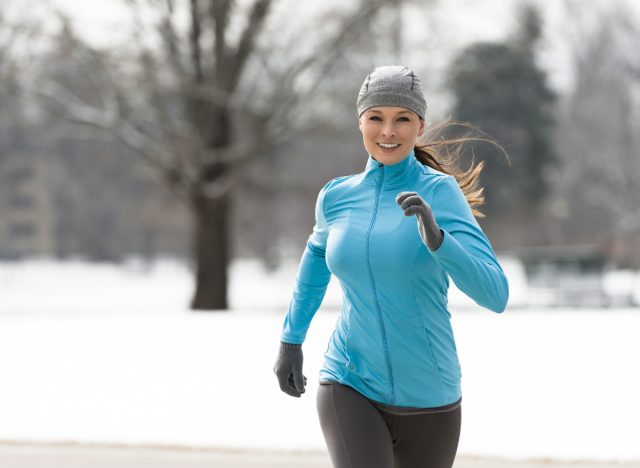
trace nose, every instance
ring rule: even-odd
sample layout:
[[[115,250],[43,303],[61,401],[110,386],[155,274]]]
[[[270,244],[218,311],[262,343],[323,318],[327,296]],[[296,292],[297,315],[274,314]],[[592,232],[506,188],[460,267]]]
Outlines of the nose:
[[[389,137],[394,137],[396,132],[395,131],[395,127],[393,122],[392,121],[388,121],[383,125],[382,132],[382,136],[386,138]]]

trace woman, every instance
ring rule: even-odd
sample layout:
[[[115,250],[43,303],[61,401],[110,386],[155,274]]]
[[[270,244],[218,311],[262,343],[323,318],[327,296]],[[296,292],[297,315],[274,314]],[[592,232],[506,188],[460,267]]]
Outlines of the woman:
[[[316,400],[320,422],[334,468],[431,468],[452,467],[457,448],[461,421],[461,374],[447,306],[448,277],[478,304],[498,313],[505,309],[508,297],[508,283],[489,242],[474,217],[475,207],[483,202],[477,183],[481,164],[463,173],[446,159],[438,156],[433,145],[417,146],[418,138],[424,135],[426,104],[418,77],[406,67],[388,66],[376,68],[366,77],[357,100],[359,124],[368,158],[364,172],[331,180],[320,190],[315,209],[316,223],[301,260],[292,300],[284,322],[279,355],[274,369],[282,391],[297,398],[306,390],[301,347],[312,318],[322,302],[331,273],[339,279],[344,295],[342,310],[326,351]]]

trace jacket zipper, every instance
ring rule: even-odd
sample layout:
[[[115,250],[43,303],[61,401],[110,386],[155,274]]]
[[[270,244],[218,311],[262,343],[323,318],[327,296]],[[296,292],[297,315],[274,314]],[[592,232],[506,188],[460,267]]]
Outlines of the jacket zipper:
[[[366,234],[366,252],[367,264],[372,286],[373,295],[377,313],[379,326],[380,328],[383,341],[383,346],[389,379],[391,390],[391,400],[389,404],[395,404],[395,390],[393,377],[390,357],[389,355],[387,338],[381,308],[378,300],[376,288],[369,255],[370,238],[370,234],[376,219],[381,190],[384,179],[384,166],[381,165],[381,176],[377,186],[375,199],[374,210],[371,221]]]

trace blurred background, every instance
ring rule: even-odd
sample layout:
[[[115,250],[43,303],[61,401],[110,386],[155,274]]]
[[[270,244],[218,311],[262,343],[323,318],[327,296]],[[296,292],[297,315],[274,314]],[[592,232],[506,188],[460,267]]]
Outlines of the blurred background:
[[[292,402],[279,392],[271,368],[276,355],[280,326],[293,288],[298,261],[314,223],[313,208],[318,191],[330,178],[363,171],[367,158],[356,123],[355,98],[365,75],[380,64],[406,64],[421,77],[427,99],[429,127],[445,121],[468,122],[497,141],[509,155],[482,141],[468,147],[461,164],[484,160],[485,218],[478,219],[509,277],[512,297],[505,316],[493,316],[451,287],[450,304],[463,367],[466,413],[460,451],[463,460],[581,460],[612,464],[640,460],[640,378],[637,371],[640,292],[640,5],[632,0],[545,1],[365,0],[303,2],[288,0],[1,0],[0,5],[0,376],[0,443],[87,443],[324,452],[313,406],[314,379],[340,306],[340,290],[333,281],[305,345],[310,396]]]

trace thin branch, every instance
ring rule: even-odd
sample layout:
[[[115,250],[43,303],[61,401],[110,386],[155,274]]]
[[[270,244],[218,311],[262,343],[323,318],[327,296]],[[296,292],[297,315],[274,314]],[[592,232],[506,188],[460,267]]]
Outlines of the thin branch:
[[[253,6],[246,25],[239,42],[232,61],[231,61],[228,74],[226,76],[225,88],[232,92],[238,84],[240,76],[248,58],[254,50],[254,43],[263,25],[270,8],[272,0],[256,0]]]
[[[182,76],[186,71],[183,63],[180,58],[179,38],[175,31],[175,28],[173,23],[174,9],[174,4],[173,0],[166,0],[166,7],[165,12],[158,30],[162,41],[166,49],[170,64],[174,69],[178,76]]]
[[[164,172],[173,172],[172,166],[163,161],[171,161],[171,155],[162,145],[158,145],[153,139],[149,138],[130,124],[122,120],[118,115],[110,114],[82,103],[73,93],[63,86],[49,81],[39,86],[36,91],[38,95],[57,104],[63,109],[65,117],[71,122],[90,126],[110,133],[141,155],[149,164]]]
[[[358,34],[363,30],[362,25],[369,23],[384,6],[393,3],[389,0],[362,0],[360,7],[355,9],[356,13],[345,19],[344,26],[337,35],[331,38],[320,48],[315,50],[306,58],[293,67],[283,76],[278,79],[278,87],[272,96],[270,107],[270,120],[276,121],[285,119],[285,115],[295,108],[300,101],[313,93],[325,78],[344,48],[356,39]],[[319,70],[314,74],[315,78],[309,88],[303,93],[293,93],[294,84],[300,76],[319,64]],[[320,61],[318,57],[324,57]]]
[[[201,20],[200,15],[199,0],[190,0],[191,22],[191,31],[190,35],[191,55],[195,76],[196,83],[202,83],[204,79],[202,64],[202,54],[200,41],[201,33]]]
[[[230,163],[229,167],[223,172],[223,174],[212,181],[200,184],[197,188],[201,194],[210,199],[215,199],[223,196],[231,191],[246,172],[246,168],[250,161],[254,159],[259,150],[264,147],[265,141],[264,137],[254,137],[249,143],[245,142],[236,146],[226,150],[226,158]]]
[[[227,29],[229,22],[229,17],[232,4],[232,0],[209,0],[209,15],[213,29],[214,43],[213,47],[215,64],[215,76],[218,83],[222,83],[226,69],[227,61],[228,49],[225,38]]]

